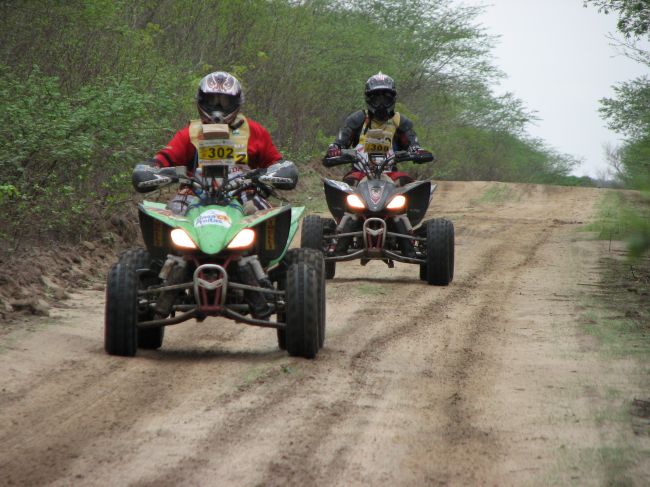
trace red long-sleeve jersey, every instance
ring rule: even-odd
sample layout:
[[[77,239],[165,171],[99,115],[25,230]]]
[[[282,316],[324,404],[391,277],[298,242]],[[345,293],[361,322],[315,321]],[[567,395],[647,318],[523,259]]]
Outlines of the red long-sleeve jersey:
[[[247,147],[248,159],[248,164],[252,169],[268,167],[282,158],[282,156],[274,145],[268,131],[260,124],[248,118],[247,119],[250,134]],[[154,159],[164,167],[179,166],[185,166],[189,172],[193,171],[196,154],[196,148],[191,142],[189,132],[189,125],[177,132],[165,148],[161,150],[155,155]]]

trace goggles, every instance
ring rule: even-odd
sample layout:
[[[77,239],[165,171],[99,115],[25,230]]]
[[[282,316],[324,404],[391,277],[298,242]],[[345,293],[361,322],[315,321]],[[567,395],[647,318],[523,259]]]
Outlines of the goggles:
[[[393,106],[397,97],[394,93],[387,91],[380,91],[378,92],[371,92],[368,96],[368,104],[374,108],[384,107],[385,108],[389,108]]]
[[[209,112],[220,111],[228,113],[235,109],[239,104],[239,100],[236,96],[218,93],[206,93],[201,101],[201,105]]]

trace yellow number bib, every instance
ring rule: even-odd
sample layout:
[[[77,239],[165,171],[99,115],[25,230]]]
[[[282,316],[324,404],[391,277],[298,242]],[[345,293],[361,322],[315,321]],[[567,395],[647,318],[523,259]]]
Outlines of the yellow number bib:
[[[400,116],[396,113],[394,117],[382,123],[372,120],[369,127],[367,119],[364,123],[358,144],[363,147],[366,154],[378,154],[383,155],[389,152],[392,148],[393,139],[400,122]]]
[[[227,164],[233,164],[236,157],[235,145],[233,141],[226,139],[220,139],[216,140],[203,140],[198,143],[199,147],[198,154],[199,162],[213,162],[218,161]]]
[[[204,133],[204,126],[200,120],[195,120],[190,123],[189,131],[191,143],[196,147],[197,153],[198,165],[230,165],[235,164],[244,165],[248,164],[248,141],[250,133],[247,121],[242,115],[240,115],[242,123],[238,129],[232,130],[224,126],[226,133],[220,136],[215,136],[217,131],[208,131],[208,128],[214,128],[213,125],[206,126]]]
[[[367,154],[385,154],[390,150],[391,146],[391,138],[387,138],[383,140],[379,139],[367,139],[364,146],[364,149]]]

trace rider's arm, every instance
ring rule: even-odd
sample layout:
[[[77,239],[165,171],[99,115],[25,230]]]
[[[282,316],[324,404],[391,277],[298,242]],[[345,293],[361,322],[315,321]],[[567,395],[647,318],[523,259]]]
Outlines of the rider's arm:
[[[161,167],[186,166],[191,170],[194,160],[196,150],[190,139],[189,132],[189,127],[185,127],[177,132],[167,145],[162,149],[156,153],[154,159]]]
[[[348,148],[356,146],[358,143],[361,131],[366,118],[366,114],[362,109],[353,113],[346,118],[344,125],[341,129],[334,143],[335,144],[342,148]]]
[[[419,146],[417,136],[413,128],[413,122],[404,115],[400,114],[400,124],[396,132],[395,139],[397,150],[407,150],[411,147],[415,147]]]
[[[248,145],[248,150],[249,166],[254,169],[268,167],[274,163],[282,159],[282,156],[273,143],[270,135],[264,127],[255,121],[248,119],[250,134]]]

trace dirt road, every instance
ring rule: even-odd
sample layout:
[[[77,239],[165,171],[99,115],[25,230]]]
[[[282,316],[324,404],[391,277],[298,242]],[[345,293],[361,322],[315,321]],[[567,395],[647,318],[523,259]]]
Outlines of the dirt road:
[[[453,219],[456,227],[456,274],[449,287],[432,287],[418,280],[418,267],[398,264],[393,270],[376,261],[364,268],[355,263],[341,264],[327,289],[327,340],[316,361],[290,358],[276,347],[275,332],[216,320],[169,327],[161,351],[141,351],[134,359],[110,357],[103,353],[103,292],[82,291],[49,318],[14,324],[4,336],[0,356],[0,485],[251,485],[600,485],[609,479],[607,465],[588,455],[606,440],[607,433],[593,418],[599,395],[594,390],[614,383],[625,389],[625,371],[607,369],[581,330],[584,289],[598,278],[597,260],[608,244],[589,240],[575,230],[590,219],[603,190],[486,183],[441,183],[430,212]],[[648,479],[647,464],[634,475]]]

